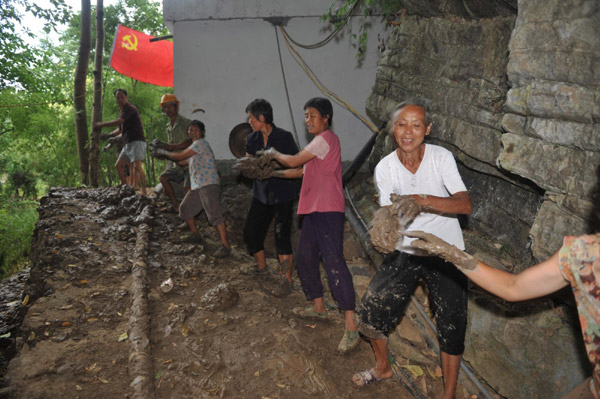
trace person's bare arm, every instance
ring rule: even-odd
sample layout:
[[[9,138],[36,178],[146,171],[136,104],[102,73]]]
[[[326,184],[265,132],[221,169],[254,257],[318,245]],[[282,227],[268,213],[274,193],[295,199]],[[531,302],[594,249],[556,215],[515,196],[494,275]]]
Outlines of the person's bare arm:
[[[419,238],[410,245],[424,250],[433,255],[439,256],[447,261],[452,263],[471,280],[484,289],[508,301],[520,301],[544,296],[565,287],[568,283],[561,274],[559,267],[559,255],[558,251],[550,258],[517,274],[513,274],[502,270],[497,269],[476,260],[467,253],[431,234],[417,231],[405,233],[408,237]]]
[[[166,156],[170,159],[176,161],[182,161],[187,159],[191,157],[197,153],[188,148],[183,151],[179,152],[166,152],[165,156]]]
[[[305,164],[309,161],[313,159],[316,155],[304,149],[295,155],[283,154],[276,151],[274,158],[283,165],[289,168],[296,168]]]
[[[552,257],[543,262],[529,268],[518,274],[514,274],[493,268],[483,263],[479,262],[473,271],[466,275],[478,285],[490,292],[508,301],[520,301],[540,297],[556,291],[568,285],[568,283],[561,274],[558,261],[559,255],[557,251]]]
[[[167,144],[162,147],[168,151],[179,151],[183,150],[187,148],[192,144],[192,139],[188,139],[184,141],[176,144]]]
[[[434,210],[438,212],[452,214],[470,214],[472,210],[472,203],[469,194],[465,190],[454,194],[449,197],[440,197],[429,195],[410,195],[415,200],[416,204],[422,207]]]
[[[93,125],[96,127],[100,127],[100,128],[116,126],[122,125],[124,122],[125,121],[121,118],[116,119],[111,121],[101,122],[97,122]]]
[[[298,178],[302,177],[303,172],[303,168],[301,167],[299,168],[281,169],[275,170],[271,173],[270,177],[285,178],[291,179]]]

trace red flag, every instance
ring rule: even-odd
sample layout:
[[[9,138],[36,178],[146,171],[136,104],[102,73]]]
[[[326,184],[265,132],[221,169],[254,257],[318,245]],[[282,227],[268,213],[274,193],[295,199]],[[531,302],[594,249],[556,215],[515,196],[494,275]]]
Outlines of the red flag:
[[[173,87],[173,42],[165,40],[151,42],[148,40],[154,37],[123,26],[119,25],[113,44],[110,60],[110,66],[118,72],[125,75],[140,81],[160,86]]]

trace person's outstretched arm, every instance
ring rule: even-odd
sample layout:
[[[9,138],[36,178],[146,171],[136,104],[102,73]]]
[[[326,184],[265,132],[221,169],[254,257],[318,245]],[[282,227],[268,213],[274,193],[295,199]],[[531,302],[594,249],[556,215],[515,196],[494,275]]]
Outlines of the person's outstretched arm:
[[[271,173],[270,177],[284,178],[293,179],[302,177],[303,172],[303,168],[299,167],[301,168],[297,168],[281,169],[275,170]]]
[[[165,157],[171,160],[176,161],[183,161],[188,159],[197,153],[189,148],[183,151],[179,152],[170,152],[165,149],[157,148],[152,151],[152,156],[157,157]],[[179,163],[182,165],[184,164]]]
[[[554,292],[568,285],[559,268],[559,255],[558,251],[550,258],[517,274],[513,274],[502,270],[497,269],[476,260],[470,255],[454,246],[431,234],[418,231],[406,232],[407,236],[418,238],[411,245],[438,256],[453,264],[470,279],[482,288],[508,301],[520,301],[540,297]]]
[[[553,256],[548,259],[517,274],[513,274],[502,270],[496,269],[483,263],[478,262],[476,267],[471,271],[464,272],[468,278],[484,289],[508,301],[521,301],[541,297],[554,292],[569,284],[563,277],[560,271],[558,262],[559,254],[557,251]]]

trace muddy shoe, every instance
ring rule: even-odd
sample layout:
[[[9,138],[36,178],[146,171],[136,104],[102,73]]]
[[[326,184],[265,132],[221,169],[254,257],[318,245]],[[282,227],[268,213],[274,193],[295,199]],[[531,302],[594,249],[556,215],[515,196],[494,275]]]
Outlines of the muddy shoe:
[[[227,247],[223,246],[220,247],[220,248],[216,250],[213,254],[214,257],[218,258],[222,258],[226,257],[231,253],[231,249]]]
[[[318,313],[314,310],[312,306],[306,307],[297,307],[292,310],[293,314],[300,317],[304,318],[323,319],[321,320],[334,319],[334,313],[330,311],[326,311],[322,313]]]
[[[342,354],[350,352],[358,346],[360,342],[360,337],[358,331],[351,331],[346,329],[337,349]]]

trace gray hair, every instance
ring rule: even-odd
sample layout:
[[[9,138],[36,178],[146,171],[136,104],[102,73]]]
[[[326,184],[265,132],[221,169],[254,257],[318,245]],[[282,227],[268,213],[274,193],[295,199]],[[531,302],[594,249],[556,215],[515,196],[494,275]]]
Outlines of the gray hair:
[[[392,138],[394,134],[394,126],[397,118],[399,114],[402,109],[408,106],[416,106],[421,108],[425,111],[426,119],[426,127],[430,122],[428,109],[424,102],[420,100],[405,100],[396,106],[390,114],[390,118],[387,125],[387,130]]]

